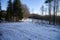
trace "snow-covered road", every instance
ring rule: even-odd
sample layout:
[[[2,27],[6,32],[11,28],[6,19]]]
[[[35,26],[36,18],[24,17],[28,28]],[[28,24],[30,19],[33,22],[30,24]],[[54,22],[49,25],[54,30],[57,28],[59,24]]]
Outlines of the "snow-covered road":
[[[20,22],[22,23],[17,22],[15,23],[0,23],[0,40],[60,40],[60,28],[58,26],[50,25],[46,25],[40,24],[40,25],[36,23],[28,22]]]

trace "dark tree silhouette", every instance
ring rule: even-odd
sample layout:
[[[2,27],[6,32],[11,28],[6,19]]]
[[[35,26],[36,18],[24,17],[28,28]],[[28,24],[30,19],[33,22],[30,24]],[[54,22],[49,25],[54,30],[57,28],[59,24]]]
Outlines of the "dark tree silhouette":
[[[49,9],[48,7],[49,13],[49,25],[51,21],[51,2],[54,0],[47,0],[44,2],[49,4],[48,5]]]
[[[57,16],[59,15],[57,15],[59,11],[59,0],[56,0],[56,12],[55,16],[56,14],[55,20],[56,22],[55,23],[57,24]]]
[[[17,21],[22,19],[23,17],[22,7],[21,2],[20,0],[14,0],[13,5],[13,9],[14,17],[16,17]]]
[[[57,18],[56,20],[57,17],[56,17],[59,10],[58,7],[59,9],[59,0],[55,0],[53,1],[54,3],[53,11],[54,13],[53,20],[53,24],[57,24],[56,23]]]
[[[13,10],[12,7],[12,0],[9,0],[8,3],[7,12],[6,19],[7,21],[11,21],[13,15],[12,10]]]

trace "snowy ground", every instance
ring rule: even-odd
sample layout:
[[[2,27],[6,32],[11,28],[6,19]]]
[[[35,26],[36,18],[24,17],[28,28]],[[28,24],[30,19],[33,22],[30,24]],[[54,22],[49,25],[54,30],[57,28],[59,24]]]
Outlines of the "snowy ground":
[[[0,40],[60,40],[60,30],[59,26],[49,25],[47,24],[43,25],[45,24],[40,24],[32,22],[30,22],[24,21],[26,22],[23,22],[19,23],[21,22],[11,23],[0,23]]]

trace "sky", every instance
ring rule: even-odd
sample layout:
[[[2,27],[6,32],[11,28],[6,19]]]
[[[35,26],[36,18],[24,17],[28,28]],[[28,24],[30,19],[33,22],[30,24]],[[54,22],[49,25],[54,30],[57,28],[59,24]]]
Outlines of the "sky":
[[[32,12],[36,13],[39,13],[40,11],[40,7],[44,4],[45,0],[21,0],[22,5],[23,4],[26,4],[28,6],[30,13],[34,13]],[[6,10],[7,6],[7,4],[8,0],[2,0],[2,10]]]
[[[40,7],[44,4],[44,0],[21,0],[22,3],[27,5],[31,13],[34,12],[34,13],[38,13],[40,11]]]

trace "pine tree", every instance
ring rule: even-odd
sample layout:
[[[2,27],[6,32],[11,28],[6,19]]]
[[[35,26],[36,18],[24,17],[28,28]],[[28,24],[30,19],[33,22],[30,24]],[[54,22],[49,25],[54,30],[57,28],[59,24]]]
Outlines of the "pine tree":
[[[16,16],[18,20],[21,20],[23,17],[22,8],[21,1],[19,0],[14,0],[13,5],[13,11],[15,18]]]
[[[7,21],[11,21],[11,19],[13,15],[12,10],[13,10],[12,7],[12,0],[9,0],[8,2],[7,13],[6,17]]]

